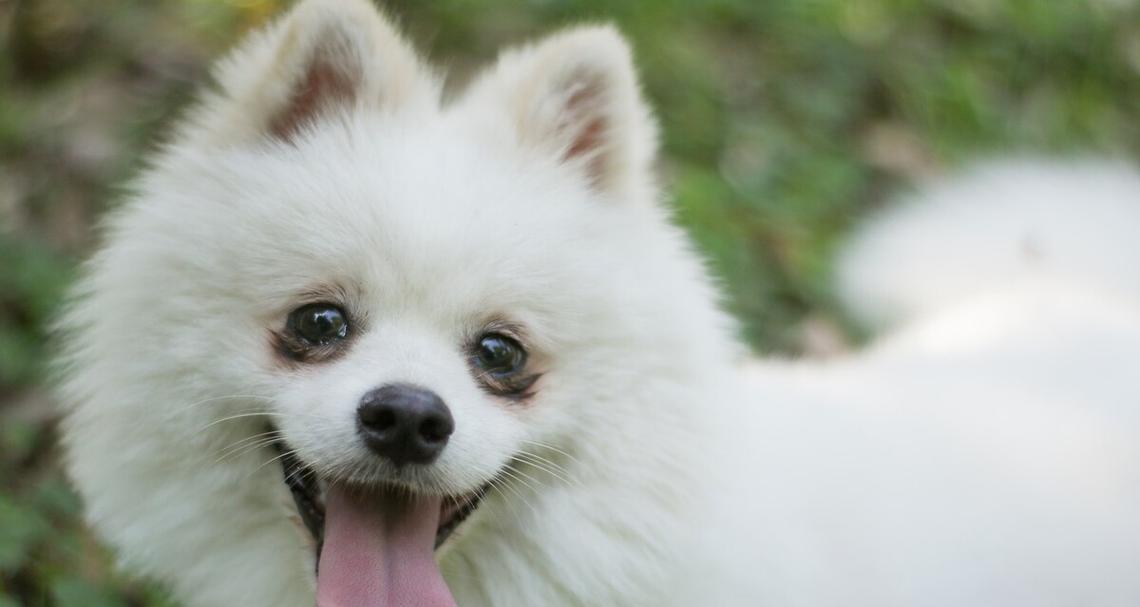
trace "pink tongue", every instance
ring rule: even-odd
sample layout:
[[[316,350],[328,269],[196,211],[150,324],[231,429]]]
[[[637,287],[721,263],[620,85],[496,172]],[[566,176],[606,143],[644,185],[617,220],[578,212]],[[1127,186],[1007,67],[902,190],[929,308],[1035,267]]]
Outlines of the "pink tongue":
[[[318,568],[317,607],[375,607],[396,606],[419,607],[454,607],[455,603],[434,559],[434,545],[441,509],[439,497],[410,497],[389,492],[362,493],[333,486],[326,497],[325,537]]]

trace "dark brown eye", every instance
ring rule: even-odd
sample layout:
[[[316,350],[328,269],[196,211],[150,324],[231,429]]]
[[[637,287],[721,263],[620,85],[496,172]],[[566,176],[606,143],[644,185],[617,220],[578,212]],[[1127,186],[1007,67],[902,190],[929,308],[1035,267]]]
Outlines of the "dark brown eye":
[[[293,311],[290,315],[288,321],[288,329],[307,343],[314,345],[326,345],[346,337],[349,329],[349,324],[346,315],[342,309],[334,305],[325,303],[317,303],[304,306]]]
[[[481,370],[499,377],[511,375],[523,369],[527,358],[526,352],[520,344],[513,339],[500,334],[491,333],[483,336],[477,344],[474,355],[474,362]]]

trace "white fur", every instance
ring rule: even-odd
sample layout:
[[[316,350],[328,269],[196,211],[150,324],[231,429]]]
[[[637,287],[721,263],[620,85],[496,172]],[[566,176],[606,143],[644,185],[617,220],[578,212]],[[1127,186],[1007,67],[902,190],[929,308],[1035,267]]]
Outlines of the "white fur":
[[[1023,282],[1051,280],[1126,291],[1140,296],[1140,273],[1135,270],[1140,251],[1137,231],[1140,226],[1140,174],[1119,162],[1076,160],[1022,160],[997,161],[984,164],[958,178],[937,180],[925,185],[920,195],[891,206],[860,230],[839,259],[838,288],[849,308],[869,325],[882,328],[894,326],[967,296]]]
[[[1140,601],[1140,579],[1129,571],[1140,556],[1140,377],[1134,366],[1140,351],[1140,306],[1135,288],[1140,246],[1128,234],[1140,232],[1140,174],[1119,162],[998,161],[937,183],[863,227],[840,254],[838,281],[854,310],[888,331],[857,356],[821,363],[756,362],[748,366],[746,380],[761,402],[733,424],[750,430],[744,451],[750,474],[725,480],[745,508],[729,505],[721,514],[736,538],[743,533],[760,544],[739,552],[753,566],[742,576],[724,581],[726,603],[793,605],[1133,605]],[[1025,239],[1033,239],[1033,260],[1023,257]],[[740,587],[756,593],[741,602]]]
[[[874,251],[889,251],[935,273],[983,251],[996,253],[1029,209],[1004,197],[986,199],[993,223],[960,211],[958,196],[939,195],[917,219],[885,219],[853,248],[847,288],[869,282],[868,318],[886,297],[901,301],[884,314],[917,321],[858,358],[827,364],[756,363],[740,377],[737,346],[698,258],[659,205],[650,171],[655,135],[623,40],[609,28],[582,28],[509,53],[454,104],[440,105],[436,80],[364,1],[308,0],[226,60],[217,92],[207,97],[108,224],[107,243],[89,265],[65,324],[66,459],[94,527],[118,549],[127,568],[166,581],[187,606],[313,605],[312,550],[299,527],[272,450],[253,441],[269,416],[306,461],[326,475],[384,475],[354,438],[353,411],[363,392],[392,381],[413,381],[436,390],[451,407],[458,428],[441,460],[412,480],[425,491],[459,493],[478,486],[519,450],[546,458],[487,499],[441,554],[441,567],[460,605],[940,605],[1134,604],[1140,600],[1140,535],[1135,406],[1140,389],[1133,367],[1140,350],[1140,307],[1108,290],[1137,284],[1129,266],[1106,252],[1139,257],[1102,239],[1137,228],[1135,176],[1123,168],[1102,169],[1108,181],[1052,166],[991,174],[989,183],[1013,194],[1056,179],[1053,227],[1069,217],[1082,232],[1064,236],[1055,256],[1070,272],[998,291],[991,279],[936,292]],[[492,316],[524,326],[534,362],[544,373],[531,400],[520,405],[484,395],[467,370],[462,344]],[[332,289],[358,321],[350,350],[336,361],[299,367],[280,363],[268,337],[313,289]],[[1114,210],[1104,226],[1071,201],[1070,191],[1102,193]],[[1096,276],[1102,291],[1074,287],[1072,275]],[[304,82],[336,83],[305,98],[297,89]],[[977,235],[979,248],[959,251],[963,232]],[[912,242],[938,251],[922,266]]]

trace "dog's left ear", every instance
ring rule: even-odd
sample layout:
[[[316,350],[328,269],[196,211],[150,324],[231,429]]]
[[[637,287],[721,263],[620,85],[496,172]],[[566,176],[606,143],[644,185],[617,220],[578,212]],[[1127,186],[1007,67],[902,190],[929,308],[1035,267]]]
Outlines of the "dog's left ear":
[[[206,138],[211,143],[229,144],[267,138],[289,141],[320,121],[356,110],[402,111],[438,108],[439,82],[395,29],[368,0],[302,0],[277,22],[247,38],[217,69],[219,92],[206,98],[189,124],[188,135]]]
[[[538,153],[546,154],[582,173],[597,192],[616,197],[639,196],[638,189],[651,182],[649,175],[656,148],[656,131],[650,111],[641,96],[628,45],[616,30],[606,25],[574,29],[552,36],[537,44],[504,52],[494,67],[473,85],[460,105],[473,112],[478,119],[489,119],[490,125],[502,124],[493,117],[506,118],[505,131],[521,145]]]

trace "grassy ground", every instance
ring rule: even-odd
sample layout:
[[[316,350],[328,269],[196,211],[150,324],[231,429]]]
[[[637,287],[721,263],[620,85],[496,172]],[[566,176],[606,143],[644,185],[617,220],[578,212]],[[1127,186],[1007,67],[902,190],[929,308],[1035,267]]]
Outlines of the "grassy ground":
[[[427,54],[450,67],[458,83],[497,48],[573,22],[616,21],[634,43],[648,93],[664,125],[664,172],[680,221],[689,228],[727,285],[728,304],[743,320],[744,337],[759,350],[796,353],[811,348],[811,327],[844,325],[827,288],[829,254],[853,221],[904,183],[976,156],[1015,151],[1140,153],[1140,3],[1135,0],[744,0],[635,2],[604,0],[501,2],[399,0],[387,4]],[[0,605],[164,605],[161,591],[114,575],[107,555],[77,522],[78,501],[59,475],[52,435],[54,417],[45,379],[45,328],[80,259],[97,238],[90,229],[100,212],[120,199],[119,187],[206,75],[208,61],[285,4],[271,0],[0,0]]]

